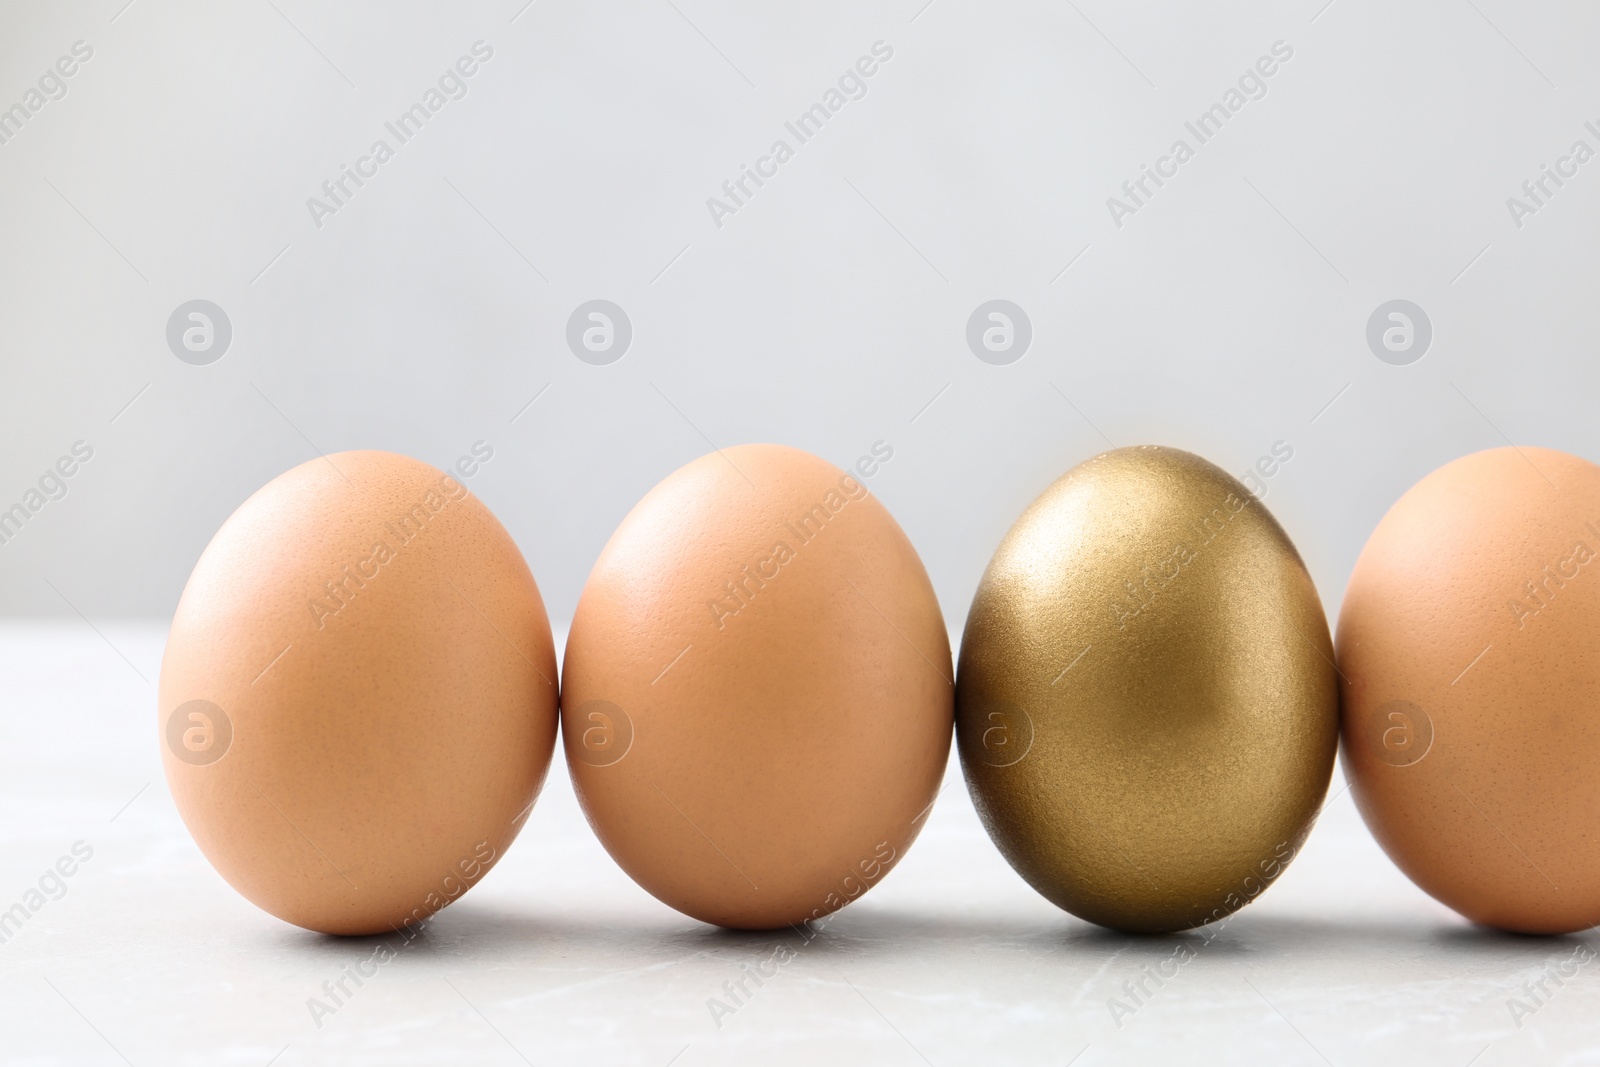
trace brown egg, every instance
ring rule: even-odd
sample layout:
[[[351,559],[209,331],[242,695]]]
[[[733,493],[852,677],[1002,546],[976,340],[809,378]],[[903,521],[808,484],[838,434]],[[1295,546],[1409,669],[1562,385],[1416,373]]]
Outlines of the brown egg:
[[[1401,869],[1429,894],[1476,922],[1527,933],[1571,932],[1600,923],[1600,773],[1600,467],[1561,451],[1524,447],[1487,450],[1449,463],[1420,481],[1394,505],[1371,536],[1352,574],[1338,624],[1338,660],[1343,674],[1342,755],[1354,799],[1377,840]]]
[[[951,656],[944,621],[920,558],[891,516],[858,479],[809,454],[777,445],[746,445],[708,455],[681,468],[656,486],[626,517],[596,562],[577,607],[565,657],[562,698],[563,740],[577,793],[589,820],[609,852],[638,883],[667,904],[709,923],[742,928],[772,928],[823,916],[862,895],[898,861],[916,835],[937,793],[949,751],[953,720]],[[866,475],[877,465],[868,459],[856,468]]]
[[[338,454],[290,469],[250,497],[218,531],[191,574],[172,624],[160,678],[159,721],[166,774],[174,799],[197,844],[220,874],[250,901],[288,922],[329,934],[370,934],[421,920],[458,897],[494,864],[518,833],[548,770],[556,732],[556,665],[547,617],[536,585],[514,542],[487,508],[454,478],[410,457],[365,450]]]

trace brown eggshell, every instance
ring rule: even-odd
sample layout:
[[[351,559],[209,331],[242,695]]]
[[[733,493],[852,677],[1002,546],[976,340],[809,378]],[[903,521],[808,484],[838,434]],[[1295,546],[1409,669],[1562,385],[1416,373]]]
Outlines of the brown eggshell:
[[[1426,892],[1478,923],[1526,933],[1569,933],[1600,922],[1600,773],[1600,471],[1600,467],[1564,452],[1522,446],[1485,451],[1451,462],[1420,481],[1394,505],[1371,536],[1352,574],[1339,620],[1337,649],[1342,672],[1342,759],[1358,809],[1389,856]]]
[[[172,795],[197,844],[220,874],[249,900],[288,922],[331,934],[371,934],[419,921],[461,895],[489,869],[514,839],[542,784],[553,752],[557,712],[556,667],[549,625],[537,587],[516,545],[488,509],[459,482],[422,462],[382,451],[340,453],[293,468],[251,496],[219,530],[195,567],[174,618],[161,671],[159,716],[164,764]]]
[[[953,721],[951,655],[943,619],[921,560],[894,520],[862,483],[809,453],[775,445],[747,445],[702,457],[662,480],[626,517],[596,562],[576,610],[564,664],[562,721],[565,748],[578,796],[601,841],[627,873],[663,902],[706,922],[738,928],[773,928],[825,916],[877,883],[908,849],[937,793],[948,755]]]

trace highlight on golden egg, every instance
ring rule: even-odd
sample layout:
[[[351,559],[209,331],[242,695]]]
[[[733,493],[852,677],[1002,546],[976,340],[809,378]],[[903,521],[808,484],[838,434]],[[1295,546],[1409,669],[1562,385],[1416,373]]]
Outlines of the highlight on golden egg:
[[[174,617],[161,668],[158,719],[163,763],[174,800],[195,841],[217,871],[246,898],[285,921],[330,934],[373,934],[419,922],[461,896],[500,859],[525,821],[548,770],[557,730],[556,664],[549,624],[535,581],[514,542],[490,511],[459,480],[417,460],[383,452],[359,450],[312,460],[277,477],[245,501],[218,531],[193,569]]]
[[[1455,459],[1422,479],[1396,502],[1369,537],[1351,576],[1340,614],[1337,644],[1343,679],[1342,759],[1358,809],[1386,854],[1424,891],[1478,923],[1524,933],[1551,934],[1584,930],[1600,922],[1600,838],[1594,833],[1600,801],[1600,570],[1600,467],[1576,456],[1545,448],[1508,446]]]
[[[965,775],[981,820],[1006,859],[1041,894],[1081,919],[1130,932],[1174,932],[1223,918],[1271,887],[1296,855],[1326,795],[1338,737],[1338,693],[1332,646],[1318,592],[1291,541],[1262,503],[1234,478],[1195,454],[1164,447],[1144,446],[1107,451],[1070,470],[1029,506],[1004,539],[978,585],[961,643],[956,693],[957,739]]]
[[[775,928],[825,917],[877,885],[904,855],[929,813],[946,766],[952,727],[952,671],[947,631],[928,576],[910,541],[867,486],[893,456],[892,446],[881,441],[844,471],[807,452],[772,444],[733,447],[699,458],[666,477],[623,520],[593,567],[578,604],[565,654],[561,702],[564,749],[584,812],[607,850],[634,880],[665,903],[704,922],[738,928]]]

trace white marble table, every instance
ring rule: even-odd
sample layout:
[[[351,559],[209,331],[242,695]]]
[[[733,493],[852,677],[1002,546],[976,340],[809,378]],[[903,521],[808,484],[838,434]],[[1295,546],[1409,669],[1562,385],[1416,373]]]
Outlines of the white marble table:
[[[307,1000],[378,949],[379,939],[334,940],[292,928],[255,909],[213,873],[178,819],[161,775],[152,708],[164,626],[73,622],[0,625],[0,909],[10,909],[81,841],[70,878],[47,877],[41,908],[0,947],[0,1063],[191,1065],[627,1063],[653,1067],[725,1064],[1069,1064],[1139,1063],[1505,1065],[1535,1062],[1600,1063],[1600,963],[1589,963],[1536,1004],[1525,985],[1571,957],[1581,940],[1520,938],[1475,929],[1417,891],[1376,848],[1345,793],[1331,801],[1301,857],[1264,897],[1195,949],[1194,958],[1126,1015],[1109,1002],[1175,952],[1175,940],[1121,937],[1079,922],[1040,899],[1004,863],[979,826],[955,762],[923,836],[892,875],[803,946],[795,933],[738,935],[682,918],[632,884],[609,859],[585,825],[560,759],[520,840],[488,878],[408,944],[391,935],[395,955],[331,1016],[314,1019]],[[707,1002],[785,941],[796,956],[731,1014],[715,1020]],[[1512,997],[1535,1010],[1514,1020]]]

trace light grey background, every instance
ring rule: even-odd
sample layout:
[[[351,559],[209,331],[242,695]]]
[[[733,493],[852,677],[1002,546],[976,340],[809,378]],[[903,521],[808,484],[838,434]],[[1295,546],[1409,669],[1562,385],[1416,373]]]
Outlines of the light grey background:
[[[726,935],[677,916],[625,878],[584,825],[559,758],[521,841],[483,885],[429,926],[429,940],[320,1029],[305,1002],[374,943],[311,937],[260,913],[213,874],[184,831],[160,778],[151,713],[164,629],[194,560],[228,513],[270,477],[321,452],[383,447],[447,466],[484,440],[495,456],[470,482],[523,546],[559,632],[606,537],[650,485],[714,445],[781,440],[847,465],[882,439],[895,456],[870,483],[921,550],[954,631],[1002,533],[1052,479],[1111,443],[1184,446],[1239,474],[1283,441],[1295,454],[1267,483],[1267,502],[1303,551],[1332,618],[1365,535],[1406,487],[1450,458],[1512,440],[1596,457],[1598,159],[1517,227],[1506,201],[1600,122],[1600,10],[1583,3],[1070,3],[728,4],[709,0],[425,6],[110,1],[0,4],[0,109],[12,106],[80,39],[94,55],[0,150],[0,511],[17,502],[80,439],[95,455],[0,551],[0,749],[0,908],[15,902],[76,839],[97,857],[0,952],[0,1061],[33,1064],[486,1062],[785,1063],[1441,1062],[1597,1062],[1593,965],[1519,1026],[1511,1005],[1581,940],[1510,938],[1474,929],[1410,885],[1365,833],[1339,775],[1306,852],[1263,900],[1237,915],[1172,986],[1119,1028],[1109,1004],[1172,944],[1094,931],[1034,895],[987,842],[953,763],[923,839],[884,886],[842,913],[826,939],[722,1029],[705,1003],[778,937]],[[337,214],[316,227],[305,203],[481,39],[495,55]],[[1294,56],[1138,213],[1116,225],[1106,204],[1280,40]],[[894,55],[733,217],[716,226],[706,204],[881,39]],[[621,360],[595,367],[567,349],[568,317],[595,298],[624,307],[634,336]],[[173,309],[200,298],[225,308],[234,338],[215,364],[180,362],[165,339]],[[1368,349],[1368,317],[1396,298],[1422,306],[1435,334],[1423,359],[1396,367]],[[996,367],[968,349],[968,317],[993,299],[1023,307],[1034,335],[1022,359]]]
[[[701,0],[411,5],[109,3],[0,6],[0,106],[10,106],[79,39],[95,54],[0,152],[0,507],[12,505],[79,438],[96,450],[92,462],[0,552],[0,614],[170,617],[188,571],[216,527],[257,486],[322,449],[391,448],[446,466],[483,439],[496,455],[471,484],[522,545],[557,623],[569,617],[589,567],[620,518],[653,483],[715,444],[780,440],[846,464],[883,439],[895,456],[872,483],[923,554],[949,621],[958,629],[981,571],[1008,525],[1054,477],[1113,442],[1175,444],[1240,473],[1281,439],[1295,449],[1266,499],[1305,555],[1332,616],[1364,537],[1403,489],[1449,458],[1513,440],[1598,456],[1595,267],[1600,159],[1516,228],[1505,201],[1600,121],[1600,11],[1585,3],[1514,6],[1502,0],[1171,5],[1006,3],[738,5]],[[495,56],[337,215],[316,226],[306,203],[480,39]],[[1117,228],[1105,203],[1213,103],[1280,39],[1294,57],[1147,205]],[[736,215],[715,226],[706,200],[755,159],[880,39],[894,56]],[[1364,341],[1368,314],[1396,297],[1422,305],[1436,333],[1426,357],[1408,367],[1380,363]],[[1032,319],[1032,348],[1009,367],[980,362],[965,344],[967,316],[989,299],[1014,300]],[[209,367],[180,363],[164,341],[169,314],[196,297],[224,307],[235,331],[229,351]],[[588,366],[565,347],[567,316],[596,297],[626,308],[635,338],[620,362]]]

